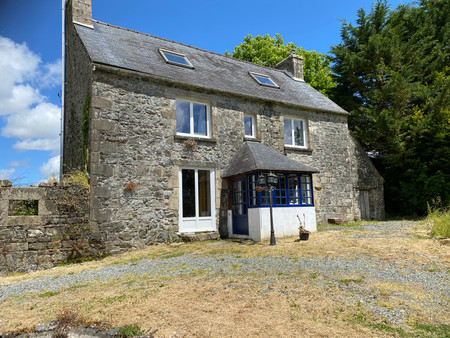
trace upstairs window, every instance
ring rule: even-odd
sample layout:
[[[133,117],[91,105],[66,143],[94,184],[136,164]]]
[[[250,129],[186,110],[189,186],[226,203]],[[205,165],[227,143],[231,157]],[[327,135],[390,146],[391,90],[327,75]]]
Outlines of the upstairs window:
[[[180,100],[176,100],[176,130],[177,134],[181,135],[201,137],[210,137],[210,118],[209,105],[203,103],[191,101]]]
[[[253,79],[259,83],[261,85],[276,88],[280,88],[269,76],[261,74],[250,72],[249,74],[251,75]]]
[[[299,119],[288,118],[284,118],[284,131],[285,145],[289,146],[306,148],[306,125],[305,120]]]
[[[244,115],[244,123],[245,137],[248,138],[255,138],[255,120],[254,116],[245,114],[247,115]]]
[[[166,62],[168,63],[193,69],[194,67],[186,56],[182,54],[162,49],[160,49],[160,52]]]

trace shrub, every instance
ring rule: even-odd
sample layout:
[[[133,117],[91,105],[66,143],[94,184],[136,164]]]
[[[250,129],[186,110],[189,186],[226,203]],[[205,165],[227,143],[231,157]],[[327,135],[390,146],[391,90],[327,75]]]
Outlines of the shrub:
[[[442,211],[435,210],[430,214],[426,217],[427,222],[432,222],[431,237],[443,237],[450,238],[450,209]]]
[[[428,214],[424,221],[425,222],[432,225],[430,233],[432,237],[441,237],[450,238],[450,207],[445,207],[447,208],[440,207],[440,200],[436,201],[438,202],[432,201],[432,206],[428,205]]]

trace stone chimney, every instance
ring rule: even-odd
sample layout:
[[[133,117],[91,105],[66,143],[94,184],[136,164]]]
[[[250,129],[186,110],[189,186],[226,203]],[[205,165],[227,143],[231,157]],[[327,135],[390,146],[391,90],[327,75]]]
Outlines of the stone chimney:
[[[286,58],[280,62],[276,65],[275,64],[275,68],[287,71],[293,78],[294,79],[300,81],[304,81],[303,68],[303,57],[300,55],[295,54],[294,51],[291,51],[291,54]]]
[[[88,27],[93,28],[92,21],[92,9],[91,0],[67,0],[66,5],[66,9],[68,16],[74,24],[75,23],[80,24]]]

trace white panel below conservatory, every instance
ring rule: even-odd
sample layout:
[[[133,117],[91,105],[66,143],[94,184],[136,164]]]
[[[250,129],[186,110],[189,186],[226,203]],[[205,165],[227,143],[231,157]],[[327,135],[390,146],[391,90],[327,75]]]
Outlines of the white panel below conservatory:
[[[299,232],[298,228],[299,226],[297,215],[301,218],[302,222],[306,223],[306,229],[310,231],[317,231],[315,207],[279,207],[273,208],[273,213],[275,237],[297,236]],[[270,238],[270,208],[251,208],[248,210],[249,236],[255,241],[265,240]]]

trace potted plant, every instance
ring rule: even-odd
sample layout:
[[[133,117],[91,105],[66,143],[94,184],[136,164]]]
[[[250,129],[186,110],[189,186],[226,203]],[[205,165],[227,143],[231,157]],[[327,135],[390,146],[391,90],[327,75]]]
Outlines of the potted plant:
[[[299,221],[299,228],[298,226],[299,232],[299,236],[300,240],[308,240],[309,238],[310,231],[306,230],[305,227],[306,220],[305,219],[305,214],[303,214],[303,217],[304,221],[302,222],[298,214],[297,213],[297,217]]]

